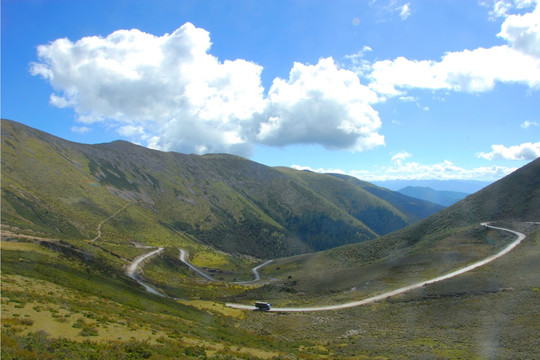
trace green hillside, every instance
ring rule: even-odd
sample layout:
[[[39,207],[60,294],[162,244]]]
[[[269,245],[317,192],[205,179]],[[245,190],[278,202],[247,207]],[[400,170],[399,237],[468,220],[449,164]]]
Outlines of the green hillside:
[[[385,200],[390,203],[415,222],[418,220],[423,219],[443,209],[445,207],[440,205],[427,201],[405,195],[399,192],[389,190],[385,188],[377,186],[371,183],[357,179],[358,178],[340,174],[330,174],[354,185],[358,186],[379,198]]]
[[[256,290],[255,296],[267,298],[276,302],[292,300],[278,290],[284,287],[295,293],[303,293],[305,300],[310,303],[320,303],[320,295],[328,297],[361,284],[366,294],[381,289],[386,284],[406,284],[436,276],[493,254],[511,239],[511,235],[483,228],[480,223],[486,221],[491,221],[512,227],[515,222],[520,223],[540,220],[540,158],[515,172],[459,202],[417,223],[387,235],[358,244],[347,245],[312,254],[307,254],[278,260],[275,265],[264,270],[268,276],[278,277],[284,281]],[[348,294],[354,297],[358,295]]]
[[[537,355],[540,332],[538,297],[540,286],[540,160],[535,161],[489,187],[421,221],[381,237],[376,237],[409,223],[423,211],[416,200],[349,178],[281,168],[271,168],[237,157],[224,154],[199,156],[153,151],[125,142],[95,145],[75,144],[10,121],[2,121],[2,328],[2,359],[261,359],[397,359],[416,358],[473,359],[502,358],[534,359]],[[250,305],[257,300],[271,301],[274,306],[328,305],[360,299],[434,277],[490,255],[513,240],[513,235],[480,226],[480,221],[491,221],[523,232],[528,236],[514,251],[482,268],[370,305],[326,312],[282,314],[232,309],[223,305],[231,301]],[[154,245],[165,249],[142,264],[140,276],[165,296],[152,295],[125,273],[126,267]],[[179,247],[187,249],[190,261],[222,281],[204,281],[179,260]],[[288,254],[298,255],[277,259],[260,270],[264,281],[253,284],[233,283],[252,279],[251,268],[262,262],[253,256],[272,258]],[[301,254],[319,248],[326,251]]]
[[[407,226],[418,219],[418,215],[404,212],[390,202],[373,195],[352,183],[331,176],[280,168],[271,168],[236,156],[221,154],[200,156],[156,151],[122,141],[107,144],[91,145],[72,143],[14,122],[2,120],[2,223],[29,232],[60,239],[91,239],[96,237],[96,224],[120,209],[125,208],[103,226],[104,237],[110,242],[125,244],[133,240],[150,245],[203,243],[229,253],[240,253],[269,258],[327,249],[341,245],[365,241]]]
[[[428,187],[412,186],[407,186],[397,191],[405,195],[421,199],[435,203],[446,207],[452,205],[458,201],[464,199],[468,194],[463,192],[447,191],[439,191],[432,189]]]

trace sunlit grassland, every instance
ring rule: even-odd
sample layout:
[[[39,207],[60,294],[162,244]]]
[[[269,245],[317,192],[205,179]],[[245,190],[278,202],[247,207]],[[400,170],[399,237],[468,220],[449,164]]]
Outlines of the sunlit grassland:
[[[375,257],[370,258],[368,254],[380,254],[381,242],[372,241],[358,245],[341,247],[320,253],[296,256],[291,258],[278,259],[260,271],[263,275],[280,280],[238,295],[238,300],[243,302],[254,299],[264,299],[277,306],[321,305],[359,300],[393,289],[434,278],[484,258],[495,253],[506,244],[512,241],[515,236],[503,232],[486,229],[479,225],[474,225],[451,232],[435,233],[419,241],[416,246],[405,249],[398,248],[389,252],[387,256],[380,258]],[[426,241],[430,243],[429,247],[425,246]]]
[[[540,335],[540,310],[536,305],[540,299],[540,239],[532,224],[521,228],[514,224],[506,225],[528,233],[528,238],[516,249],[493,263],[467,274],[377,303],[352,309],[319,313],[285,314],[240,311],[223,307],[223,298],[236,296],[250,288],[222,283],[211,283],[195,278],[178,259],[178,249],[172,247],[144,264],[143,275],[158,281],[165,274],[177,276],[181,281],[175,285],[164,280],[172,294],[176,285],[184,291],[182,300],[164,299],[147,293],[110,263],[108,267],[92,258],[83,261],[75,256],[27,242],[2,242],[2,330],[3,358],[33,358],[37,352],[57,354],[58,349],[74,358],[96,354],[102,358],[130,354],[137,357],[194,358],[201,356],[218,359],[226,355],[241,358],[270,358],[281,354],[294,358],[361,358],[396,359],[428,355],[448,359],[481,359],[499,356],[510,358],[533,359],[536,353],[536,341]],[[373,262],[353,273],[350,266],[359,260],[352,258],[344,268],[325,278],[322,271],[312,276],[286,262],[268,265],[269,275],[284,265],[281,284],[249,291],[242,298],[249,302],[277,294],[278,302],[295,304],[348,300],[360,296],[360,292],[387,290],[413,280],[421,273],[430,272],[429,254],[456,252],[450,260],[464,259],[463,254],[477,249],[481,257],[511,240],[501,232],[473,227],[456,232],[453,237],[441,237],[426,254],[423,247],[404,257]],[[354,280],[362,284],[364,279],[372,279],[366,288],[353,290],[349,287]],[[338,252],[328,265],[351,253]],[[223,259],[217,255],[205,257],[218,263]],[[82,240],[76,245],[94,247]],[[314,264],[309,260],[301,266]],[[444,258],[435,256],[438,263]]]
[[[527,233],[528,237],[513,251],[489,264],[465,274],[369,305],[344,310],[308,313],[249,313],[241,322],[242,327],[263,329],[269,333],[279,333],[286,341],[313,343],[322,346],[321,353],[331,358],[365,358],[396,359],[424,358],[461,359],[489,359],[494,358],[537,359],[540,331],[540,240],[538,230],[531,226],[520,228],[514,224],[513,228]]]
[[[187,299],[181,303],[149,294],[128,278],[110,268],[96,267],[94,263],[81,261],[75,257],[67,256],[33,243],[2,241],[2,358],[33,358],[39,353],[50,353],[53,359],[56,349],[64,355],[73,358],[84,357],[90,350],[109,358],[139,350],[150,355],[154,353],[167,358],[196,357],[202,354],[216,359],[225,354],[233,354],[239,358],[271,358],[288,348],[284,345],[274,346],[271,339],[236,328],[231,320],[242,318],[238,311],[226,311],[222,305],[198,301],[192,307]]]
[[[216,279],[216,281],[210,281],[193,272],[183,263],[179,259],[179,248],[167,248],[157,255],[147,260],[141,273],[143,277],[172,297],[184,299],[203,299],[224,302],[231,296],[237,295],[252,287],[248,285],[239,285],[232,283],[238,278],[247,278],[248,271],[253,276],[249,267],[254,263],[250,263],[243,257],[235,258],[230,255],[226,255],[217,251],[213,257],[208,247],[201,246],[198,252],[206,260],[209,267],[204,270]],[[210,268],[215,270],[221,268],[220,272],[210,272]],[[224,262],[231,259],[230,263]],[[239,268],[238,263],[243,266]]]

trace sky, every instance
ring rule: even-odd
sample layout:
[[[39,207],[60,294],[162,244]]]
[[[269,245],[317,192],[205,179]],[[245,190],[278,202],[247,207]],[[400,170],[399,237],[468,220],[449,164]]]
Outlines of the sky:
[[[1,116],[72,141],[84,143],[101,143],[122,139],[154,149],[199,154],[229,152],[266,165],[348,174],[367,181],[403,179],[458,179],[494,181],[540,156],[540,6],[536,0],[226,0],[161,0],[1,0]]]

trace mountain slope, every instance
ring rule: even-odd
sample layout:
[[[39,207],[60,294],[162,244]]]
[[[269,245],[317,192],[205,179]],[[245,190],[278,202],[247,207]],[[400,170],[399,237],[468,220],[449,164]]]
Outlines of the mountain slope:
[[[388,180],[384,181],[373,181],[375,185],[387,188],[396,191],[405,187],[410,186],[428,187],[437,191],[450,191],[463,192],[469,194],[475,193],[494,182],[492,181],[462,180]]]
[[[330,174],[354,185],[358,186],[379,198],[389,202],[403,213],[410,219],[417,221],[425,218],[443,209],[444,207],[438,204],[402,194],[402,193],[386,189],[350,176],[339,174]]]
[[[484,221],[503,221],[507,220],[528,221],[537,221],[540,217],[540,159],[537,159],[476,193],[471,195],[451,206],[423,220],[408,227],[374,241],[377,245],[379,257],[389,253],[394,249],[407,248],[419,244],[427,248],[440,239],[467,227],[474,226]]]
[[[460,200],[464,199],[468,194],[463,192],[447,191],[440,191],[434,190],[428,187],[412,186],[408,186],[397,191],[408,196],[432,202],[446,207],[451,205],[455,203]]]
[[[126,208],[103,226],[104,237],[110,242],[125,243],[135,241],[155,245],[202,242],[230,253],[243,253],[263,257],[274,257],[327,249],[336,246],[368,240],[410,224],[417,219],[355,185],[328,175],[307,173],[290,169],[272,168],[232,155],[218,154],[200,156],[156,151],[122,141],[107,144],[89,145],[73,143],[11,121],[2,120],[2,220],[3,224],[46,236],[64,239],[91,239],[95,237],[97,224],[120,209]]]
[[[495,183],[424,220],[392,233],[375,239],[356,244],[347,245],[312,254],[306,254],[274,261],[274,265],[262,270],[267,276],[282,279],[281,283],[255,290],[254,294],[242,295],[266,299],[282,306],[296,305],[295,301],[285,296],[286,292],[304,294],[304,303],[311,302],[321,305],[321,296],[326,302],[329,297],[335,297],[338,302],[346,302],[342,299],[357,299],[392,288],[397,288],[442,275],[465,265],[490,256],[514,239],[514,235],[480,226],[481,222],[487,221],[498,222],[509,229],[515,226],[533,226],[525,222],[537,222],[540,217],[540,158]]]

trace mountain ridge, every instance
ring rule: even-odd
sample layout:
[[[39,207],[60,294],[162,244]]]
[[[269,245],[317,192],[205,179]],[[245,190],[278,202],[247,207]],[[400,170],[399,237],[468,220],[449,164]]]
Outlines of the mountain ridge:
[[[135,203],[109,224],[105,224],[105,230],[119,242],[127,242],[136,237],[148,243],[156,243],[159,236],[171,242],[176,240],[201,242],[230,253],[245,253],[263,258],[289,255],[326,249],[344,244],[365,241],[406,226],[418,220],[418,216],[407,214],[387,200],[379,198],[356,185],[329,175],[308,173],[286,168],[272,168],[237,156],[225,154],[190,155],[149,149],[124,141],[93,145],[74,143],[9,120],[2,120],[2,187],[3,223],[68,238],[93,238],[98,219],[105,218],[129,202]]]
[[[468,194],[472,194],[493,183],[495,181],[469,180],[384,180],[382,181],[372,181],[375,185],[387,188],[391,190],[396,191],[408,186],[417,186],[428,187],[438,191],[452,191],[463,192]]]
[[[398,190],[398,192],[403,194],[409,196],[421,199],[435,203],[446,207],[451,205],[464,198],[470,194],[463,192],[436,190],[429,187],[419,186],[408,186]]]

